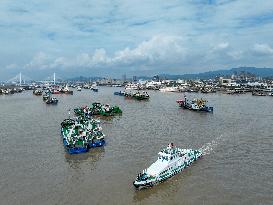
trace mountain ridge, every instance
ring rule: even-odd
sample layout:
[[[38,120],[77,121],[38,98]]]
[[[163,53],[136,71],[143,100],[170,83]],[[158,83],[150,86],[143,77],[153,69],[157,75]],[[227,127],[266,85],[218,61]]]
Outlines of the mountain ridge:
[[[190,79],[202,79],[204,80],[209,79],[213,79],[217,77],[221,77],[230,76],[234,74],[239,74],[243,72],[254,75],[257,77],[273,77],[273,68],[269,68],[247,67],[236,67],[238,68],[233,68],[229,69],[209,71],[197,73],[177,74],[166,74],[168,73],[158,74],[158,75],[160,79],[168,79],[172,80],[183,79],[187,80]],[[75,77],[67,79],[67,80],[72,81],[90,81],[105,79],[107,78],[96,76],[91,76],[87,77],[83,76],[77,76],[79,77]],[[148,80],[153,79],[153,77],[149,76],[137,76],[137,79]],[[130,79],[132,78],[126,78],[128,79],[126,80]],[[118,79],[116,78],[111,78],[114,79]]]
[[[159,76],[160,78],[173,79],[210,79],[214,78],[219,77],[229,76],[233,74],[239,74],[242,72],[253,74],[258,77],[269,77],[273,76],[273,68],[267,68],[249,67],[236,67],[238,68],[233,68],[229,69],[221,70],[210,71],[199,73],[175,75],[169,74],[160,74]]]

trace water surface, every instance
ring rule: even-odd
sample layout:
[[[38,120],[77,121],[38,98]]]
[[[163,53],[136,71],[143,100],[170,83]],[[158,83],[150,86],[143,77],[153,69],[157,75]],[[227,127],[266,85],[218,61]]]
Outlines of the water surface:
[[[205,97],[214,108],[214,113],[200,113],[179,109],[175,101],[183,95],[178,93],[164,93],[149,91],[151,98],[148,102],[140,102],[113,95],[118,88],[100,87],[99,93],[95,93],[88,90],[75,91],[73,96],[67,95],[58,95],[59,102],[57,106],[47,105],[43,102],[41,97],[33,96],[31,91],[9,96],[0,96],[1,129],[0,190],[1,204],[107,204],[229,204],[273,204],[272,188],[273,184],[273,97],[258,97],[247,95],[232,96],[221,94],[188,94],[188,97]],[[101,120],[107,143],[105,147],[91,150],[85,154],[71,156],[64,151],[60,135],[60,124],[62,120],[68,117],[68,110],[76,106],[88,105],[96,101],[120,106],[124,115]],[[171,141],[181,148],[202,148],[206,154],[202,159],[198,161],[190,168],[154,188],[140,191],[136,191],[132,184],[136,174],[156,160],[157,152]]]

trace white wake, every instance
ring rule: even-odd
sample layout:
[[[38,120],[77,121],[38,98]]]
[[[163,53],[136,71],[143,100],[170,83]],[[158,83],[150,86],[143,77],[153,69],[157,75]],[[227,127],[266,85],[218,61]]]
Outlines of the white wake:
[[[218,145],[224,141],[223,139],[223,135],[220,135],[220,136],[210,142],[207,143],[203,145],[200,149],[202,151],[203,155],[208,155],[212,153]]]

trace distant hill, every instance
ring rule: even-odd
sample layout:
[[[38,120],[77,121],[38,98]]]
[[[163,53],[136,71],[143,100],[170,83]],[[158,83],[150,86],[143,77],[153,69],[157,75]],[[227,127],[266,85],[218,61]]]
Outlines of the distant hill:
[[[273,68],[265,68],[247,67],[237,67],[239,68],[234,68],[227,70],[222,70],[210,71],[201,73],[193,74],[173,75],[168,74],[164,74],[158,75],[161,77],[159,78],[174,79],[211,79],[222,76],[229,76],[233,74],[240,74],[241,72],[250,73],[255,75],[258,77],[268,77],[273,76]]]
[[[257,77],[273,77],[273,68],[267,68],[247,67],[240,67],[236,68],[232,68],[228,70],[218,70],[205,72],[201,73],[189,74],[176,75],[168,74],[160,74],[159,77],[161,79],[168,79],[172,80],[183,79],[213,79],[217,77],[226,76],[230,76],[233,74],[239,74],[242,72],[253,74]],[[71,81],[76,81],[85,82],[99,80],[105,79],[102,77],[90,77],[78,76],[80,77],[76,77],[72,78],[66,80]],[[138,76],[137,79],[145,80],[149,80],[154,78],[150,76],[149,76]]]

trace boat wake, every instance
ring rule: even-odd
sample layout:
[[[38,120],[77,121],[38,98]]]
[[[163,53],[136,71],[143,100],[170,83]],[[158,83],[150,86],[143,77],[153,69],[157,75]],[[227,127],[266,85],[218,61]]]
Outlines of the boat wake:
[[[223,142],[224,138],[223,139],[223,135],[220,135],[220,136],[210,142],[207,143],[203,145],[200,149],[202,151],[203,155],[207,155],[211,154],[220,143]]]

